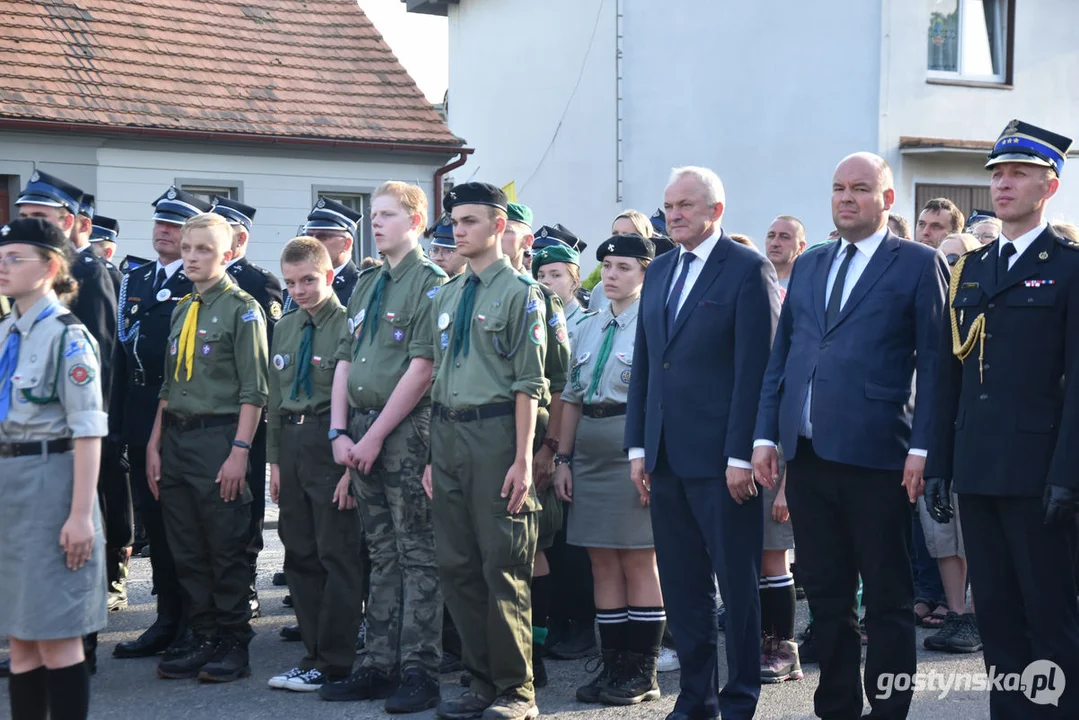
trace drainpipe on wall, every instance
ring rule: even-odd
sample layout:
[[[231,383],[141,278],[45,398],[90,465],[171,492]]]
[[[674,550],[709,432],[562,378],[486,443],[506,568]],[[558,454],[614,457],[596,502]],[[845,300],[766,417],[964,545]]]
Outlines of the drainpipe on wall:
[[[474,152],[474,148],[461,148],[458,152],[458,158],[435,171],[433,178],[434,210],[433,221],[437,223],[442,214],[442,179],[449,172],[462,166],[467,162],[468,156]]]
[[[623,101],[623,43],[624,39],[623,22],[623,0],[616,0],[616,80],[616,96],[615,100],[616,126],[616,202],[620,204],[623,202]]]

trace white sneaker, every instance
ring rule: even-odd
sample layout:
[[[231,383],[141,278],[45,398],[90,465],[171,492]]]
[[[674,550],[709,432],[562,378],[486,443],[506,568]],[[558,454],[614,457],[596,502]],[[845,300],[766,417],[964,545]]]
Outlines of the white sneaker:
[[[680,670],[680,664],[678,656],[674,650],[662,646],[657,662],[657,671],[661,673]]]
[[[286,681],[284,689],[297,692],[316,692],[327,680],[323,674],[317,670],[313,669],[305,672]]]
[[[268,682],[269,688],[280,689],[284,689],[288,681],[302,675],[306,672],[299,668],[294,668],[286,672],[272,677]]]

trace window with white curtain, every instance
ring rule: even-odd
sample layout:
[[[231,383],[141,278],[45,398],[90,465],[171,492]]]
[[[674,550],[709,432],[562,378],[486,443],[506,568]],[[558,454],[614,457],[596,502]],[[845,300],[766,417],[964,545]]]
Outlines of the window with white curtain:
[[[992,82],[1007,82],[1009,75],[1008,54],[1010,4],[1015,0],[929,0],[930,10],[928,33],[928,69],[930,78],[959,79]]]

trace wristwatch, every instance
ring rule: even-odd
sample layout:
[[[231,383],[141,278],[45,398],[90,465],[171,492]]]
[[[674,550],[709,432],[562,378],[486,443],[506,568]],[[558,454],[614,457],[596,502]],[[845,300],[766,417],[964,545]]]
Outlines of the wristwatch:
[[[562,465],[566,465],[570,463],[572,459],[572,454],[566,454],[560,453],[555,455],[554,462],[556,466]]]
[[[328,435],[328,440],[333,441],[341,436],[347,436],[347,429],[334,428],[329,430]]]

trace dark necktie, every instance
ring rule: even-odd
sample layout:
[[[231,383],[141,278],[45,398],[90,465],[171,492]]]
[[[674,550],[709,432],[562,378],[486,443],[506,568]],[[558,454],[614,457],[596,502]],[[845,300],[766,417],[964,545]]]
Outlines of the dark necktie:
[[[454,342],[453,355],[455,360],[461,351],[467,357],[469,353],[470,343],[470,328],[477,284],[480,279],[475,275],[470,275],[466,282],[459,301],[454,321]]]
[[[370,327],[369,336],[372,342],[378,328],[382,297],[386,284],[390,277],[388,272],[382,271],[370,298],[364,314],[364,321],[361,326],[354,349],[354,356],[358,352],[362,338]]]
[[[310,316],[305,323],[301,340],[297,353],[297,367],[290,391],[290,400],[297,400],[301,387],[309,399],[313,394],[313,381],[311,375],[311,365],[313,357],[313,342],[314,324]]]
[[[1014,243],[1010,242],[1003,242],[1000,248],[997,267],[997,281],[998,285],[1003,284],[1009,269],[1009,259],[1017,253]]]
[[[159,268],[157,272],[154,284],[153,289],[155,295],[164,285],[167,279],[166,272],[164,268]]]
[[[667,324],[668,333],[672,332],[679,310],[679,305],[689,271],[693,262],[697,258],[692,252],[685,252],[682,257],[682,269],[679,275],[671,289],[666,308]]]
[[[856,244],[850,243],[845,250],[845,256],[839,268],[826,308],[826,329],[831,329],[838,317],[842,306],[845,284],[850,265],[857,249]]]

